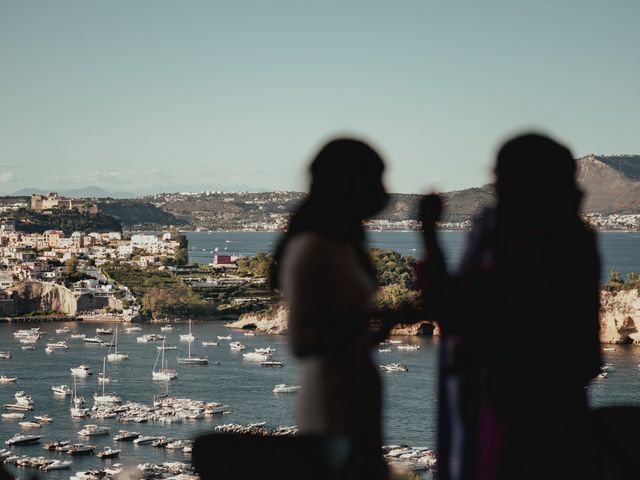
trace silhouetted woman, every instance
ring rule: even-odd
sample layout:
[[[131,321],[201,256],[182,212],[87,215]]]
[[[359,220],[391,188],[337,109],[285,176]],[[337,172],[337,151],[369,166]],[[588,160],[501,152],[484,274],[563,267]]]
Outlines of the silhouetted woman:
[[[383,161],[373,149],[364,143],[350,139],[337,139],[324,146],[311,164],[311,186],[309,195],[291,218],[288,231],[278,247],[272,272],[272,285],[282,291],[289,305],[289,339],[293,353],[301,360],[302,386],[297,405],[297,423],[303,433],[344,434],[358,445],[360,459],[366,459],[359,467],[363,478],[383,478],[385,470],[381,455],[381,389],[378,371],[371,358],[371,349],[374,343],[369,327],[373,296],[376,289],[376,275],[365,249],[362,221],[383,209],[388,197],[382,183]]]
[[[599,285],[599,263],[594,235],[584,224],[578,213],[582,195],[576,184],[576,165],[570,151],[547,137],[531,134],[514,138],[500,149],[495,167],[497,203],[495,207],[486,209],[473,226],[468,247],[457,276],[448,277],[434,232],[440,206],[436,196],[423,199],[422,214],[428,253],[424,273],[425,306],[441,320],[444,334],[441,385],[440,448],[443,459],[441,478],[495,479],[564,478],[592,478],[596,468],[589,438],[587,401],[585,387],[598,374],[601,363],[598,337]]]

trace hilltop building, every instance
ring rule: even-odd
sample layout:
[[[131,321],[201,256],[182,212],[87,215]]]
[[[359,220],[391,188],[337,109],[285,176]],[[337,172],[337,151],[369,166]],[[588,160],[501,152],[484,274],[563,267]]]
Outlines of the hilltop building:
[[[46,212],[54,210],[76,210],[81,213],[98,214],[98,208],[96,203],[83,199],[73,199],[60,196],[56,192],[51,192],[46,195],[36,195],[34,193],[31,197],[31,209],[35,211]]]

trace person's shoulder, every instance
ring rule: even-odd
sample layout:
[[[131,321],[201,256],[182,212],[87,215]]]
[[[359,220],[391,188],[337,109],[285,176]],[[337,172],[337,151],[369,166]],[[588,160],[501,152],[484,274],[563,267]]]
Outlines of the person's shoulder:
[[[304,232],[295,235],[288,243],[284,255],[287,261],[306,264],[315,263],[329,263],[333,260],[339,259],[351,254],[351,250],[347,244],[338,241],[313,232]]]

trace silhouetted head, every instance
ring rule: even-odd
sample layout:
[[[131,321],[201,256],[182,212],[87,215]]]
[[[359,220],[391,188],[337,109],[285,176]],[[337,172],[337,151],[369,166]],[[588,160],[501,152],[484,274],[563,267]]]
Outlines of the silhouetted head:
[[[504,211],[510,211],[524,215],[538,215],[577,212],[582,194],[576,183],[576,163],[569,149],[549,138],[538,134],[526,134],[514,138],[505,143],[498,153],[495,170],[498,201],[498,208]]]
[[[311,181],[309,200],[318,207],[330,209],[339,209],[331,214],[358,221],[363,220],[379,212],[385,205],[388,199],[382,180],[384,164],[380,156],[366,143],[354,139],[340,138],[329,142],[322,148],[312,162],[310,167]]]

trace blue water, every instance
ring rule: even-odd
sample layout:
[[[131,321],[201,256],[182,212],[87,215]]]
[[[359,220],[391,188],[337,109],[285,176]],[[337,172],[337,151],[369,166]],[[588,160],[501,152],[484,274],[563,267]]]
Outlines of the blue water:
[[[213,232],[209,234],[205,232],[195,232],[186,234],[189,241],[189,255],[191,260],[200,263],[210,263],[215,253],[223,254],[252,255],[258,252],[273,252],[282,233],[273,232]],[[640,232],[599,232],[597,236],[602,266],[602,282],[606,280],[608,273],[613,270],[625,274],[629,272],[640,272]],[[424,253],[418,232],[370,232],[366,235],[369,247],[391,249],[406,255],[420,257]],[[466,245],[467,233],[460,231],[446,231],[439,234],[449,267],[453,269],[459,261]]]

